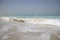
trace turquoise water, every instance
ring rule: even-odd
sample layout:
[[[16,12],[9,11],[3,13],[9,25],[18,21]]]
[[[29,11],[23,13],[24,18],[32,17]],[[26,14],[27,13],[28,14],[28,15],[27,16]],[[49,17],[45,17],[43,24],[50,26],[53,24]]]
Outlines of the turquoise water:
[[[6,17],[12,17],[23,18],[46,18],[57,19],[55,18],[60,19],[60,16],[3,16]]]

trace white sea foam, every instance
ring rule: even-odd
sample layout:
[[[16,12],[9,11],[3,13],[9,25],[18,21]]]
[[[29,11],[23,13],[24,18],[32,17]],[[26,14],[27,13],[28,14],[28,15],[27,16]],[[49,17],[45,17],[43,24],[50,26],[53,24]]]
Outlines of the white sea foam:
[[[14,20],[13,19],[19,20],[23,20],[27,23],[39,24],[46,24],[53,25],[60,26],[60,19],[51,19],[39,18],[21,18],[9,17],[1,17],[1,19],[3,19],[5,21],[12,21],[10,19]]]
[[[27,23],[31,23],[38,24],[48,24],[53,25],[60,26],[60,20],[58,19],[33,19],[35,18],[26,20]]]
[[[1,17],[2,20],[9,21],[9,18],[11,17]]]

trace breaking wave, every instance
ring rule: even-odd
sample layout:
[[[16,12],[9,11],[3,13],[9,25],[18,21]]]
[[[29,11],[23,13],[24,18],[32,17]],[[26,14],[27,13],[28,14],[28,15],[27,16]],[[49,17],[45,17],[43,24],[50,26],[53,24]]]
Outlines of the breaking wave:
[[[9,21],[14,21],[17,20],[18,23],[20,19],[21,20],[22,20],[27,23],[40,24],[46,24],[53,25],[60,26],[60,19],[53,19],[41,18],[21,18],[9,17],[1,17],[1,19],[8,22]],[[14,19],[15,19],[15,20],[14,20]]]

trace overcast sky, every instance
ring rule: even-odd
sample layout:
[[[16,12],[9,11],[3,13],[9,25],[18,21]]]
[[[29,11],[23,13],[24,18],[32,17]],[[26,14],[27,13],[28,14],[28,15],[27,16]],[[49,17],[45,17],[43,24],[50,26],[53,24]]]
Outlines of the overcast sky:
[[[24,16],[28,15],[32,15],[30,16],[34,15],[38,15],[42,16],[47,15],[47,16],[51,15],[55,15],[53,16],[58,15],[56,16],[60,15],[60,0],[0,0],[0,16],[20,16],[24,15],[22,16],[26,15]]]

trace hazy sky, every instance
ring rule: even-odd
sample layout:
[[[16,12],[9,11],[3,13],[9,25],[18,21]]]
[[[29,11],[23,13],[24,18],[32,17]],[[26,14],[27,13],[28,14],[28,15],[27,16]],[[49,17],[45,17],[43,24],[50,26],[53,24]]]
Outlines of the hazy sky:
[[[35,14],[40,15],[42,16],[43,14],[43,16],[46,15],[48,16],[49,15],[60,15],[60,0],[0,0],[0,16],[6,16],[4,15],[9,16],[19,16],[26,15],[24,16],[29,15],[37,15]]]

